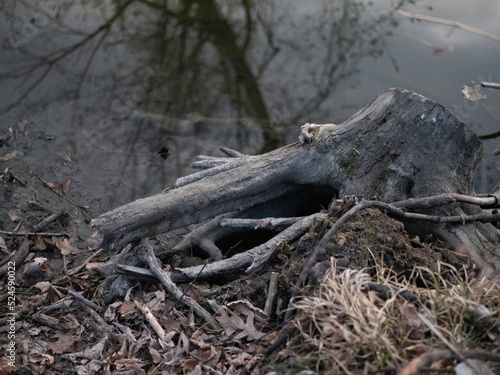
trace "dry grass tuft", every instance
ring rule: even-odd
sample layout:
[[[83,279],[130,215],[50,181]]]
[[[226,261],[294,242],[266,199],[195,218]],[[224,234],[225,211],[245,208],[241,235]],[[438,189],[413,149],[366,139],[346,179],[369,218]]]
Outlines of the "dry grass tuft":
[[[416,356],[428,350],[440,348],[450,349],[456,353],[463,349],[478,348],[497,351],[500,317],[500,284],[483,277],[472,277],[465,271],[460,272],[452,266],[440,263],[438,273],[422,268],[415,268],[410,277],[401,277],[389,269],[378,267],[372,276],[365,270],[360,271],[348,270],[338,273],[332,260],[330,274],[325,277],[315,295],[298,299],[293,306],[300,312],[294,323],[301,332],[302,343],[296,350],[303,353],[317,353],[317,367],[327,372],[352,374],[355,370],[373,371],[385,368],[399,368]],[[374,284],[392,292],[380,294],[374,291]],[[405,300],[409,294],[417,298],[411,303]]]

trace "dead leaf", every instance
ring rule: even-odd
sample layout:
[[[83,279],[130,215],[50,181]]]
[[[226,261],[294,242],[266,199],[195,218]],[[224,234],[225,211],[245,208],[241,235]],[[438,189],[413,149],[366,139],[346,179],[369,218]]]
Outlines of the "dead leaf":
[[[191,350],[190,355],[196,359],[203,362],[206,362],[214,357],[217,353],[212,345],[204,348],[196,349]]]
[[[126,357],[127,355],[127,342],[121,337],[122,340],[121,347],[118,351],[113,352],[112,356],[111,354],[111,359],[115,362]]]
[[[58,318],[59,322],[68,330],[73,329],[75,329],[81,326],[81,325],[78,320],[78,319],[75,318],[73,314],[68,314],[62,316]]]
[[[126,375],[143,375],[146,373],[140,368],[145,365],[141,359],[137,358],[123,358],[113,362],[117,369],[112,374],[119,375],[121,374]]]
[[[85,265],[86,270],[91,271],[100,267],[105,263],[102,262],[90,262]]]
[[[228,363],[236,367],[240,367],[246,364],[253,356],[250,354],[246,352],[241,352],[239,355],[232,359],[228,361]]]
[[[58,290],[51,284],[50,287],[47,292],[47,298],[51,304],[62,299],[63,297],[62,293]]]
[[[476,84],[472,81],[470,86],[465,85],[463,88],[462,92],[466,99],[470,101],[474,102],[478,101],[482,99],[486,99],[486,96],[482,87],[480,84]]]
[[[121,301],[116,301],[108,306],[104,314],[104,317],[105,321],[109,322],[113,321],[116,317],[116,309],[123,304],[122,303]]]
[[[163,307],[165,300],[165,295],[166,297],[165,291],[156,291],[153,293],[154,297],[150,294],[146,294],[144,297],[146,303],[146,298],[152,297],[146,304],[147,307],[153,312],[160,311],[158,310],[163,309]]]
[[[144,334],[139,337],[139,338],[134,341],[132,341],[128,336],[128,341],[130,345],[129,347],[127,356],[130,358],[130,357],[134,357],[141,356],[136,354],[144,348],[146,348],[145,349],[149,347],[151,343],[151,338],[148,334]]]
[[[75,372],[75,373],[82,374],[86,374],[91,375],[98,374],[101,369],[103,366],[103,362],[99,360],[93,359],[91,361],[85,364],[85,366],[79,366],[81,365],[75,366],[76,371]]]
[[[21,220],[22,218],[22,211],[19,209],[14,209],[10,211],[8,211],[8,214],[10,218],[13,222],[17,222]]]
[[[158,320],[166,332],[174,331],[179,333],[180,331],[181,326],[179,321],[175,319],[176,318],[172,315],[171,314],[164,316],[165,315],[160,315],[158,316]]]
[[[33,243],[32,250],[35,250],[42,251],[46,249],[46,246],[42,236],[38,235],[34,235],[36,236],[33,236]]]
[[[199,363],[198,360],[192,358],[185,360],[182,364],[182,368],[184,371],[184,373],[192,373],[194,370],[197,364]]]
[[[211,288],[212,287],[210,283],[206,281],[201,281],[196,284],[196,288],[200,291],[205,292],[205,291],[209,291]]]
[[[68,181],[60,182],[46,182],[46,185],[57,193],[61,195],[65,195],[68,191],[70,186],[71,180],[66,180]]]
[[[8,154],[7,154],[0,158],[0,161],[7,161],[14,158],[15,157],[19,155],[20,156],[24,155],[23,154],[22,152],[16,150],[12,152]]]
[[[219,362],[222,356],[223,351],[223,347],[220,345],[214,346],[216,345],[212,346],[212,349],[215,353],[212,357],[211,359],[204,363],[207,366],[213,368],[217,367],[216,366]]]
[[[81,252],[81,250],[70,244],[69,240],[67,239],[59,239],[61,240],[57,240],[55,244],[58,249],[60,250],[62,255],[77,254]]]
[[[418,314],[418,312],[414,304],[409,303],[405,303],[400,307],[400,311],[402,315],[407,326],[417,329],[421,328],[422,322]]]
[[[260,308],[256,307],[246,299],[241,300],[237,300],[229,303],[228,302],[227,307],[234,311],[246,316],[251,312],[255,313],[256,322],[260,323],[264,327],[267,323],[268,318],[264,311]]]
[[[51,283],[47,281],[41,281],[43,282],[39,282],[32,286],[39,289],[40,289],[41,293],[44,293],[49,290],[50,286],[51,288]]]
[[[127,320],[137,317],[139,314],[137,310],[136,305],[134,302],[130,301],[124,301],[117,310],[117,311],[120,315],[122,319]]]
[[[64,335],[59,333],[57,334],[58,340],[54,342],[47,342],[47,349],[51,351],[54,354],[60,354],[69,352],[73,352],[73,347],[74,343],[78,340],[78,336],[72,335]]]
[[[55,360],[54,357],[48,354],[42,353],[33,353],[35,354],[31,354],[29,358],[29,362],[33,363],[48,364],[53,364]]]
[[[182,354],[188,354],[189,352],[189,340],[185,333],[181,330],[180,334],[177,347],[176,350],[176,356],[180,358]]]
[[[126,314],[136,310],[136,305],[134,302],[130,301],[124,301],[120,306],[117,311],[121,314]]]
[[[152,358],[154,364],[156,364],[156,365],[162,362],[163,358],[159,351],[153,348],[154,347],[149,347],[149,351]]]
[[[62,354],[62,358],[67,358],[76,363],[77,356],[87,359],[93,360],[99,360],[99,358],[103,358],[103,350],[108,341],[107,335],[106,337],[102,339],[95,344],[91,348],[87,348],[82,351],[75,353]]]
[[[250,341],[254,341],[260,339],[264,334],[256,329],[254,325],[254,313],[250,311],[245,321],[234,313],[229,314],[223,310],[221,316],[215,317],[219,323],[226,331],[227,335],[231,337],[236,340],[245,338]],[[225,310],[230,311],[229,309],[225,308]]]
[[[18,362],[14,368],[10,364],[13,362],[9,359],[5,357],[6,353],[4,356],[0,357],[0,375],[7,375],[15,373],[13,372],[17,370],[19,366]]]

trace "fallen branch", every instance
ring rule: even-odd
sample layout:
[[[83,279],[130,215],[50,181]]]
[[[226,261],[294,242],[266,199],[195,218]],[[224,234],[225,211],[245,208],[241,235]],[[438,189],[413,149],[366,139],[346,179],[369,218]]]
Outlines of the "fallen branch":
[[[42,308],[39,312],[44,314],[47,315],[54,314],[59,311],[63,310],[67,311],[73,303],[75,299],[70,299],[69,297],[65,297],[65,298],[59,300],[47,306]]]
[[[228,163],[231,159],[229,158],[245,158],[250,156],[246,155],[239,152],[238,151],[223,147],[218,148],[229,157],[217,157],[201,155],[198,156],[199,161],[193,162],[191,165],[192,168],[199,169],[208,169],[222,165]],[[180,179],[178,179],[176,184],[178,184]]]
[[[136,300],[132,301],[138,309],[144,316],[147,321],[151,326],[158,336],[163,342],[168,341],[166,338],[166,333],[159,323],[158,321],[151,312],[149,308],[145,305]]]
[[[101,307],[84,297],[79,293],[68,287],[68,294],[70,295],[84,305],[89,313],[95,321],[99,324],[100,330],[104,335],[112,332],[113,329],[112,326],[107,324],[103,318],[99,313],[102,311]]]
[[[83,296],[82,294],[78,293],[72,289],[68,287],[68,294],[70,295],[88,307],[95,311],[101,312],[101,307],[84,297]]]
[[[205,160],[201,163],[193,163],[193,168],[204,169],[204,170],[178,179],[174,185],[175,189],[192,183],[200,180],[206,177],[214,176],[221,173],[247,164],[251,162],[250,157],[244,157],[235,159],[218,158],[216,162],[212,160],[211,163]]]
[[[0,267],[0,278],[4,276],[7,272],[9,268],[12,268],[12,264],[14,264],[16,269],[20,268],[20,267],[25,260],[29,253],[29,246],[30,242],[26,237],[21,243],[18,248],[16,252],[11,255],[9,260],[4,265]]]
[[[282,244],[288,243],[298,238],[307,232],[316,219],[327,219],[327,214],[321,213],[305,217],[277,235],[268,241],[262,244],[244,252],[236,254],[230,258],[202,265],[175,269],[170,272],[162,271],[173,283],[183,283],[192,281],[196,279],[207,279],[238,272],[244,270],[248,273],[255,272],[265,265],[268,260]],[[105,265],[99,268],[99,272],[108,277],[113,274],[118,273],[122,275],[135,277],[146,280],[156,277],[156,274],[152,271],[126,264],[122,255],[120,258],[113,259]]]
[[[172,297],[179,300],[184,304],[191,308],[195,313],[208,323],[211,328],[216,329],[220,329],[220,327],[208,312],[195,301],[188,296],[183,295],[182,291],[175,285],[165,271],[162,270],[161,265],[159,261],[154,254],[153,246],[151,244],[148,240],[142,240],[139,250],[143,259],[148,265],[151,271],[155,276],[165,287]]]
[[[417,13],[400,10],[396,11],[400,15],[410,18],[436,23],[442,24],[458,28],[487,38],[495,41],[500,42],[500,37],[478,29],[472,27],[464,24],[460,22],[441,18],[419,14]]]
[[[392,206],[405,210],[420,209],[426,209],[439,207],[452,204],[457,202],[481,206],[481,207],[486,208],[500,207],[500,198],[499,193],[497,190],[495,193],[491,194],[486,197],[470,196],[462,194],[451,193],[447,194],[442,194],[434,196],[418,198],[414,198],[401,201],[393,202]]]
[[[59,284],[65,280],[67,280],[68,276],[72,276],[76,274],[82,270],[89,262],[105,251],[102,249],[100,249],[96,251],[90,256],[81,264],[78,266],[74,268],[69,270],[65,276],[59,278],[52,282],[55,284]]]
[[[487,82],[481,82],[481,86],[484,87],[498,89],[500,89],[500,85],[499,83]]]
[[[64,332],[70,330],[72,322],[65,320],[61,320],[57,318],[38,312],[31,315],[31,320],[37,322],[37,324],[46,326],[56,330],[59,330]]]
[[[81,351],[70,353],[65,353],[60,356],[63,358],[68,359],[71,361],[76,362],[78,358],[84,358],[90,360],[100,360],[102,357],[102,353],[105,347],[110,341],[107,333],[102,339],[92,346]]]
[[[236,254],[230,258],[204,265],[189,267],[172,271],[172,277],[177,273],[177,278],[186,281],[193,280],[197,275],[201,279],[214,277],[220,275],[237,272],[246,269],[246,273],[251,273],[260,269],[274,253],[279,246],[294,240],[306,233],[316,219],[321,218],[325,219],[327,214],[316,214],[307,216],[263,244],[241,253]],[[200,273],[201,268],[205,269]]]
[[[58,212],[49,216],[41,221],[33,227],[33,232],[37,233],[38,232],[43,229],[51,223],[57,220],[62,216],[66,214],[66,209],[63,209]]]
[[[167,312],[166,315],[170,314],[170,312],[172,312],[177,305],[191,289],[198,278],[199,277],[199,273],[196,278],[192,280],[188,287],[189,288],[186,288],[182,295],[179,297]],[[203,267],[200,271],[200,273],[202,272],[204,268]],[[205,262],[205,266],[207,263],[208,262]]]
[[[219,226],[219,219],[233,214],[231,213],[220,215],[206,222],[193,230],[188,234],[176,245],[171,249],[174,252],[190,249],[197,246],[211,257],[213,261],[222,260],[222,254],[219,248],[215,244],[216,240],[230,233],[226,230],[221,230]]]
[[[26,232],[6,231],[0,230],[0,234],[8,235],[13,236],[31,236],[35,235],[51,237],[52,236],[56,237],[65,236],[69,236],[65,233],[55,232]]]
[[[303,218],[301,217],[291,217],[289,218],[273,218],[251,219],[229,218],[224,218],[219,221],[219,225],[222,227],[226,227],[243,229],[260,230],[281,231],[287,228]]]

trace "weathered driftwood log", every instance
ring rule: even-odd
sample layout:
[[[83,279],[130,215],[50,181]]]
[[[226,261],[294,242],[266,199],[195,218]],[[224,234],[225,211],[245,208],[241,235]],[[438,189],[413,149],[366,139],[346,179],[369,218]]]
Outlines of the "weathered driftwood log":
[[[376,97],[365,107],[341,125],[304,125],[298,142],[262,155],[254,156],[235,155],[226,161],[210,160],[214,167],[182,179],[178,186],[163,193],[122,206],[95,219],[91,223],[94,233],[88,242],[91,248],[107,248],[128,243],[133,240],[166,232],[194,223],[199,223],[227,212],[240,212],[252,208],[255,217],[259,217],[259,207],[264,207],[272,201],[277,202],[286,216],[294,216],[289,211],[290,203],[319,196],[338,197],[353,195],[363,199],[375,198],[384,202],[392,202],[411,198],[427,197],[447,193],[474,195],[473,180],[474,170],[482,155],[482,143],[474,133],[444,107],[420,95],[401,89],[391,89]],[[417,232],[433,232],[493,264],[491,245],[498,241],[496,228],[488,223],[473,223],[464,225],[448,224],[426,224],[422,226],[408,226],[409,230]],[[456,203],[423,212],[444,215],[477,214],[480,209],[475,206]]]

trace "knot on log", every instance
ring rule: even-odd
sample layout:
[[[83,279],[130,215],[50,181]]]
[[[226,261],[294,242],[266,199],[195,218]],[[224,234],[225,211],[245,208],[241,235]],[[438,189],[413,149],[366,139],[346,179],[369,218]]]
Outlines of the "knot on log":
[[[329,130],[327,129],[336,127],[336,124],[313,124],[307,123],[301,127],[301,132],[299,136],[299,140],[300,144],[310,143],[314,138],[318,138],[319,133],[325,133]]]

